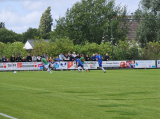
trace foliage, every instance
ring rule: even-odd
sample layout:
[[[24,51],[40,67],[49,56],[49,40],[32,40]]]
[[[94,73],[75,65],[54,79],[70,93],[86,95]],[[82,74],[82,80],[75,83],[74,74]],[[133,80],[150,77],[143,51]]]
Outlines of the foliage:
[[[0,30],[0,42],[6,43],[9,42],[13,43],[13,42],[17,41],[21,41],[22,39],[22,35],[20,34],[18,34],[14,32],[11,30],[5,29],[7,28],[3,28],[1,29]]]
[[[34,28],[29,28],[27,31],[22,34],[23,36],[23,40],[22,40],[24,44],[28,39],[36,39],[34,38],[39,39],[40,37],[40,33],[38,29]]]
[[[94,43],[90,43],[86,41],[84,45],[77,45],[79,44],[74,45],[73,41],[69,40],[69,38],[65,37],[64,38],[58,39],[54,42],[48,41],[50,42],[47,42],[43,40],[36,40],[34,43],[34,50],[31,50],[31,55],[42,55],[44,52],[51,57],[55,57],[59,55],[62,52],[64,54],[69,52],[70,50],[71,54],[75,51],[77,55],[77,53],[86,55],[87,54],[88,54],[90,58],[93,54],[98,53],[102,55],[103,58],[107,52],[108,53],[111,61],[112,59],[112,46],[111,42],[107,42],[99,44]],[[113,60],[138,60],[136,59],[143,60],[156,60],[160,58],[160,46],[159,42],[148,42],[145,48],[139,48],[136,41],[132,40],[129,43],[126,39],[125,41],[119,41],[117,45],[115,47],[113,44]],[[0,57],[1,59],[2,55],[6,55],[7,58],[10,58],[13,53],[16,57],[18,53],[21,57],[23,56],[27,57],[27,52],[24,48],[23,50],[24,45],[22,42],[18,42],[3,44],[5,43],[0,42]]]
[[[0,58],[1,60],[4,50],[5,44],[1,42],[0,43]]]
[[[135,41],[126,42],[128,41],[126,40],[124,41],[119,41],[118,45],[114,47],[113,48],[113,55],[114,53],[113,59],[116,60],[133,60],[137,59],[138,47],[138,46]]]
[[[159,11],[160,7],[160,2],[159,2],[156,0],[141,0],[140,3],[140,4],[139,8],[135,11],[134,16],[134,18],[143,19],[153,19],[151,20],[142,20],[144,21],[139,20],[139,27],[136,32],[136,40],[140,42],[141,43],[141,47],[145,47],[147,43],[155,41],[159,42],[160,40],[160,15]]]
[[[52,21],[53,21],[51,13],[51,7],[48,7],[42,15],[41,19],[40,20],[39,28],[38,28],[41,34],[45,34],[50,32],[51,31]]]
[[[39,40],[35,43],[34,44],[34,51],[33,49],[32,54],[39,55],[37,54],[41,55],[45,52],[46,54],[52,57],[54,56],[58,56],[61,52],[66,53],[70,52],[69,51],[73,52],[74,50],[74,45],[72,41],[71,41],[67,38],[62,38],[57,40],[54,42],[46,42],[43,40]]]
[[[5,27],[5,23],[4,22],[0,22],[0,29],[4,27]]]
[[[27,52],[24,48],[23,50],[24,44],[21,42],[8,43],[10,42],[6,43],[8,44],[3,45],[4,50],[3,48],[3,54],[1,54],[6,56],[6,58],[10,58],[13,53],[15,56],[15,58],[18,54],[22,57],[25,56],[26,58],[27,54]]]
[[[147,44],[145,48],[142,48],[141,55],[141,59],[148,60],[156,60],[160,59],[160,46],[159,42],[151,42],[147,43]]]
[[[57,22],[56,27],[54,33],[57,38],[63,37],[66,36],[73,40],[74,44],[84,44],[86,40],[87,41],[91,43],[96,43],[100,44],[104,37],[108,40],[105,41],[110,41],[111,35],[111,19],[119,18],[126,18],[126,16],[127,12],[126,7],[122,8],[118,5],[118,6],[115,5],[115,1],[113,0],[110,1],[106,0],[81,0],[80,2],[76,2],[70,9],[67,9],[65,17],[61,17],[57,20],[55,21]],[[121,22],[114,21],[112,24],[113,28],[113,34],[116,38],[116,41],[119,37],[121,39],[125,38],[127,31],[127,26],[125,22],[123,22],[124,26],[123,28],[119,28],[121,27]]]

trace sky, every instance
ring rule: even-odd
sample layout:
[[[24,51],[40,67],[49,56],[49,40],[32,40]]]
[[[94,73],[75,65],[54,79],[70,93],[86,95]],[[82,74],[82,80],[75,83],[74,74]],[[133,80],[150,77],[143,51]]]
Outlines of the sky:
[[[74,3],[75,3],[81,0],[0,0],[0,22],[5,22],[5,27],[8,29],[13,31],[17,33],[21,33],[26,32],[28,28],[38,28],[40,20],[41,17],[43,12],[47,9],[47,7],[51,6],[51,12],[53,20],[53,25],[55,25],[56,24],[55,19],[58,19],[61,15],[61,17],[64,16],[67,9],[72,7]],[[134,12],[138,7],[140,0],[115,0],[116,4],[121,4],[121,6],[122,6],[126,5],[129,12],[128,14],[130,14]],[[52,29],[53,31],[53,28]]]

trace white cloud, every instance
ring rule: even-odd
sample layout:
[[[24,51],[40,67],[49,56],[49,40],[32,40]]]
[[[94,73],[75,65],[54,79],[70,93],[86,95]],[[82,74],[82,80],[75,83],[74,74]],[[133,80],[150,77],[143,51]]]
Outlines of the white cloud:
[[[42,12],[34,11],[30,13],[25,16],[24,16],[20,18],[21,22],[23,22],[23,24],[30,24],[40,21],[40,18],[42,14],[40,13]]]
[[[3,9],[2,10],[0,14],[0,20],[3,21],[11,23],[9,24],[13,24],[17,23],[18,17],[18,15],[10,11],[7,11]]]
[[[44,1],[24,1],[23,3],[23,7],[28,10],[41,10],[41,11],[47,8],[43,7],[47,5],[46,4]]]
[[[21,27],[11,27],[7,28],[10,30],[17,31],[26,31],[26,29],[30,27],[26,26],[23,26]]]

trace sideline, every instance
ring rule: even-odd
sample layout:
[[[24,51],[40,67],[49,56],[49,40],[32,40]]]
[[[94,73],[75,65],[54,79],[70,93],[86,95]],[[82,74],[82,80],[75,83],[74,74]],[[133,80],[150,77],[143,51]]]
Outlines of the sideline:
[[[17,119],[19,118],[15,118],[11,116],[1,113],[0,114],[1,115],[8,118],[13,119]]]

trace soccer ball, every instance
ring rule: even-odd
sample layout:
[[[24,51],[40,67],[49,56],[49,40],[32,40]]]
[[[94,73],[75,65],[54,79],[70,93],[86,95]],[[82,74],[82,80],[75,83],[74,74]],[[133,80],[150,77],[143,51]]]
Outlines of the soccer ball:
[[[15,74],[18,72],[14,71],[14,75]]]

